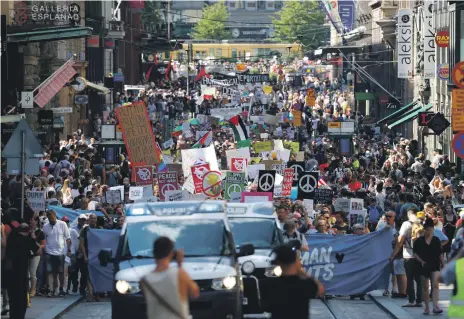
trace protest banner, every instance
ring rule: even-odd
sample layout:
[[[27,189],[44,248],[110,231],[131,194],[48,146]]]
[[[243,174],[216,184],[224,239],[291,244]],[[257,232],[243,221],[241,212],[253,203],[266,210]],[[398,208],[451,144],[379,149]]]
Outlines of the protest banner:
[[[246,172],[247,170],[247,159],[245,158],[232,158],[231,165],[231,171],[234,172]]]
[[[267,170],[271,170],[273,169],[273,165],[282,165],[282,161],[278,160],[263,160],[259,163],[265,165],[265,169]]]
[[[274,150],[284,150],[283,141],[281,140],[275,140],[273,141],[274,145]]]
[[[178,178],[177,173],[175,172],[167,172],[163,173],[158,173],[158,178],[159,196],[162,201],[166,200],[165,199],[165,192],[169,190],[175,190],[179,189]]]
[[[112,189],[108,189],[105,194],[105,202],[109,204],[118,204],[122,202],[121,194],[120,190],[116,189],[110,190]]]
[[[253,179],[257,177],[260,170],[265,170],[265,165],[263,164],[254,164],[252,165],[248,165],[247,170],[248,177],[249,179]]]
[[[292,168],[286,168],[284,169],[283,170],[283,178],[282,191],[282,195],[283,197],[287,197],[291,195],[291,191],[293,182],[293,175],[294,169]]]
[[[226,151],[227,165],[228,168],[231,168],[232,163],[232,158],[245,158],[249,164],[251,162],[250,149],[249,147],[245,147],[240,149],[228,150]]]
[[[308,217],[312,219],[313,220],[315,220],[314,207],[314,201],[311,199],[303,199],[303,204],[306,209],[307,213],[308,213]]]
[[[333,203],[334,194],[333,190],[329,189],[327,189],[318,188],[316,191],[314,199],[315,204],[330,205],[334,204]]]
[[[138,166],[134,168],[135,185],[139,186],[148,185],[153,185],[153,171],[152,166]]]
[[[274,142],[270,141],[264,141],[262,142],[255,142],[252,147],[255,152],[258,153],[269,151],[271,151],[273,146],[272,143]]]
[[[131,186],[129,189],[129,199],[132,200],[139,200],[143,198],[144,190],[144,188],[142,187],[135,187]]]
[[[191,193],[195,193],[195,188],[191,168],[200,162],[209,164],[210,170],[219,170],[219,167],[214,146],[212,144],[206,148],[196,149],[181,150],[182,166],[182,170],[184,177],[185,181],[183,187]]]
[[[165,192],[165,200],[166,202],[171,201],[184,201],[189,199],[189,195],[188,191],[184,190],[169,190]]]
[[[368,209],[363,209],[359,210],[351,210],[348,215],[348,220],[350,229],[352,227],[356,224],[360,224],[364,226],[365,227],[366,226],[367,210]]]
[[[269,202],[273,202],[273,193],[271,192],[243,192],[242,194],[242,198],[241,202],[244,203]]]
[[[259,171],[258,180],[258,192],[268,192],[273,193],[274,188],[276,179],[276,172],[272,170],[261,170]]]
[[[307,243],[310,243],[309,252],[303,252],[301,262],[306,273],[311,276],[320,281],[324,286],[326,294],[335,295],[346,295],[363,294],[368,291],[388,289],[389,282],[389,278],[391,271],[390,258],[393,249],[391,243],[394,240],[392,232],[385,229],[385,230],[373,232],[366,235],[358,235],[330,236],[322,234],[306,234]]]
[[[219,171],[209,171],[203,176],[202,189],[203,193],[207,196],[210,197],[215,198],[220,196],[223,188],[222,187],[222,173]]]
[[[45,211],[46,210],[45,199],[45,191],[27,191],[26,194],[26,198],[29,202],[29,206],[37,213],[41,211]]]
[[[302,126],[302,112],[299,110],[295,110],[292,112],[293,116],[293,126],[298,127]]]
[[[231,194],[234,193],[240,193],[244,191],[245,177],[245,173],[241,172],[227,172],[226,175],[225,180],[224,195],[224,199],[228,200],[231,198]]]
[[[285,164],[272,164],[271,167],[271,169],[276,171],[278,174],[283,175],[283,171],[285,167]]]
[[[195,193],[202,193],[202,188],[203,176],[206,172],[210,171],[210,165],[207,163],[203,164],[202,164],[191,167],[193,180],[195,188]]]
[[[274,115],[266,114],[264,120],[266,124],[273,125],[277,125],[275,124],[279,123],[279,117],[278,117]]]
[[[155,165],[159,163],[161,154],[156,144],[152,128],[144,102],[137,102],[132,104],[116,108],[116,114],[123,133],[123,138],[130,161],[133,166]]]

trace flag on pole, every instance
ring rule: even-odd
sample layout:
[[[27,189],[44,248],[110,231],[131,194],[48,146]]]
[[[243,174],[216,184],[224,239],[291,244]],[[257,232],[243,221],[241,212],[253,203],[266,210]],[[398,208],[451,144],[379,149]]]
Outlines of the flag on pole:
[[[212,133],[213,132],[209,131],[199,139],[191,148],[200,148],[203,146],[207,146],[211,143],[212,139]]]
[[[202,66],[195,80],[196,81],[202,80],[200,79],[204,76],[205,76],[209,78],[209,76],[206,72],[205,66]]]
[[[234,132],[235,138],[237,142],[240,141],[248,140],[248,133],[246,127],[241,118],[239,115],[237,115],[229,119],[229,122],[233,125],[231,125]]]
[[[34,98],[34,102],[42,109],[64,86],[77,72],[73,67],[75,61],[69,60],[64,64],[50,76],[48,80],[40,86],[38,94]]]

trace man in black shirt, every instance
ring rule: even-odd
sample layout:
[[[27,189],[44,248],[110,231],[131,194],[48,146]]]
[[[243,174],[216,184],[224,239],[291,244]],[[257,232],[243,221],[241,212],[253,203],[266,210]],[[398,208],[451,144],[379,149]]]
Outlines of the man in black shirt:
[[[282,275],[277,278],[270,278],[262,281],[261,288],[263,304],[265,311],[270,312],[273,319],[285,319],[289,318],[296,319],[309,319],[309,299],[324,295],[324,288],[320,283],[306,274],[303,268],[296,248],[291,245],[283,245],[278,247],[274,250],[275,256],[273,264],[280,266],[282,270]]]

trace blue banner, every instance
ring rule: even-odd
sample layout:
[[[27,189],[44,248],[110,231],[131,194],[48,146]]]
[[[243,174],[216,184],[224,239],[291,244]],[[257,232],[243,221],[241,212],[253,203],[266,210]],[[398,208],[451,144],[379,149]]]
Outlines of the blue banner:
[[[345,32],[348,32],[354,29],[354,23],[355,5],[354,0],[339,0],[338,3],[338,7],[339,15],[341,19]]]
[[[101,211],[85,210],[75,210],[67,208],[61,207],[63,206],[58,206],[50,205],[47,210],[53,210],[56,212],[57,218],[61,220],[64,216],[68,217],[71,222],[75,220],[80,214],[88,214],[95,213],[97,217],[100,216],[104,216],[102,212]]]
[[[90,229],[89,229],[87,234],[88,238],[88,249],[89,253],[88,260],[89,258],[88,266],[90,278],[96,292],[107,292],[113,290],[114,263],[109,262],[106,267],[101,266],[98,257],[101,249],[111,249],[113,254],[113,258],[115,257],[121,232],[121,230]]]
[[[308,274],[312,276],[323,284],[327,295],[349,295],[365,293],[375,290],[387,288],[389,283],[389,277],[391,270],[389,259],[392,253],[392,249],[393,233],[387,229],[382,230],[365,235],[346,235],[340,236],[313,234],[306,236],[311,251],[302,254],[302,264]]]

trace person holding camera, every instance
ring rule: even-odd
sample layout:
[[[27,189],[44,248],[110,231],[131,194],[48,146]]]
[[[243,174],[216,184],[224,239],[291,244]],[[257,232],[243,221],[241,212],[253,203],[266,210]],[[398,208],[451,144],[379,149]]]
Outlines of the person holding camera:
[[[168,237],[158,237],[154,243],[153,250],[156,266],[155,270],[142,278],[141,285],[145,298],[147,306],[147,319],[163,319],[168,318],[185,319],[189,319],[189,307],[188,300],[198,298],[200,293],[199,287],[190,277],[182,267],[184,256],[183,250],[174,250],[174,244]],[[170,264],[174,259],[177,263],[178,267],[170,267]]]
[[[295,246],[290,243],[274,248],[275,259],[270,263],[281,267],[282,273],[280,277],[266,279],[260,282],[260,290],[262,293],[263,306],[266,311],[271,313],[273,319],[285,319],[289,318],[296,319],[308,319],[310,310],[309,299],[313,299],[324,295],[324,288],[321,283],[306,274],[297,252],[301,247]]]

